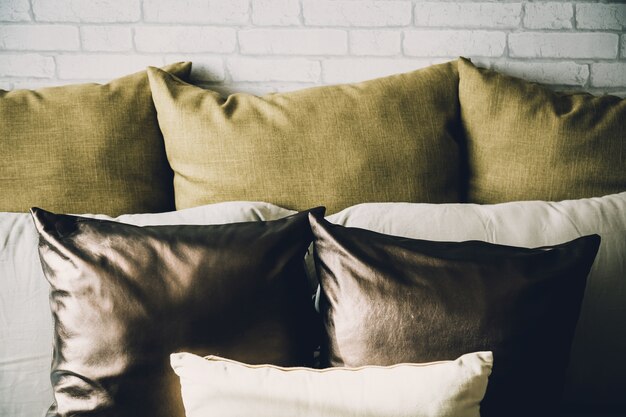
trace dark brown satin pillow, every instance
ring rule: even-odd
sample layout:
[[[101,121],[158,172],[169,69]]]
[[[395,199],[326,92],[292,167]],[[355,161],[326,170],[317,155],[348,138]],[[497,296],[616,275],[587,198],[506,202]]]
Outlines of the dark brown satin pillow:
[[[423,362],[454,359],[463,354],[476,351],[494,351],[494,368],[480,412],[483,417],[556,416],[572,339],[588,274],[599,246],[600,236],[593,235],[555,246],[532,249],[505,246],[476,241],[460,242],[436,242],[396,237],[361,229],[333,225],[322,219],[311,216],[316,254],[315,261],[321,284],[320,307],[327,337],[322,347],[322,364],[334,366],[388,365],[405,362]]]
[[[184,417],[178,379],[169,366],[169,353],[187,350],[201,355],[214,354],[249,363],[269,363],[286,366],[310,365],[314,341],[310,329],[315,318],[303,264],[304,255],[312,239],[307,212],[301,213],[276,221],[236,223],[223,225],[136,226],[109,221],[54,214],[40,209],[31,209],[40,237],[39,252],[45,274],[51,285],[51,306],[55,323],[54,354],[51,377],[56,401],[47,416]],[[312,211],[323,215],[323,207]]]

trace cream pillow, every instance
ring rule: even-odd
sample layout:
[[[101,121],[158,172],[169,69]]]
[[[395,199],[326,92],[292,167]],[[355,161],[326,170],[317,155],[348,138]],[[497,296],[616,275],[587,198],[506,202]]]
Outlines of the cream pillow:
[[[601,235],[601,245],[588,279],[580,317],[573,343],[565,390],[565,409],[578,411],[588,409],[598,413],[622,412],[626,406],[626,380],[626,362],[623,358],[626,344],[626,192],[602,197],[554,202],[531,201],[506,203],[491,205],[461,204],[439,204],[379,203],[356,205],[328,217],[328,221],[345,226],[364,228],[382,233],[420,239],[443,241],[479,240],[499,244],[526,247],[535,247],[559,244],[585,235],[596,234]]]
[[[209,416],[232,417],[252,416],[259,417],[365,417],[369,416],[404,417],[480,417],[479,405],[485,393],[493,361],[492,352],[478,352],[464,355],[456,360],[416,364],[401,364],[387,367],[331,368],[320,370],[308,368],[285,368],[268,365],[249,365],[215,356],[202,357],[189,353],[176,353],[171,355],[171,366],[181,379],[182,395],[187,417],[204,417]]]

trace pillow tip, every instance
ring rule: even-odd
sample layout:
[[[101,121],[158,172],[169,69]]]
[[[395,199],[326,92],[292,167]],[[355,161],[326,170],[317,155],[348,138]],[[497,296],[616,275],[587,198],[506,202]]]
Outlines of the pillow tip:
[[[494,359],[493,356],[493,352],[491,351],[479,351],[481,352],[477,352],[478,357],[484,362],[489,364],[491,367],[493,364]]]
[[[593,234],[588,236],[588,240],[595,253],[596,256],[601,244],[602,239],[600,235],[598,234]]]
[[[326,210],[327,209],[323,206],[318,206],[307,210],[310,219],[312,217],[319,219],[324,217]]]
[[[182,352],[175,352],[170,354],[170,362],[172,365],[173,366],[181,361],[187,354],[188,353]]]
[[[326,221],[324,219],[325,212],[325,208],[323,207],[317,207],[319,208],[315,208],[308,211],[308,215],[309,223],[312,229],[314,230],[322,225],[320,224]]]
[[[458,65],[465,67],[476,68],[476,67],[472,61],[471,58],[463,56],[459,56],[458,61],[457,59]]]
[[[37,231],[41,232],[45,229],[46,219],[50,217],[53,213],[50,212],[38,207],[34,206],[29,209],[29,212],[35,224]]]

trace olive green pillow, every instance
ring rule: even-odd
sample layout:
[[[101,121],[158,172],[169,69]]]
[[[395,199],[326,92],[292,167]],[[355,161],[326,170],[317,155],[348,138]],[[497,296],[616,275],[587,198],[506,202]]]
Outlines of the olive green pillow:
[[[24,212],[33,206],[40,206],[53,211],[79,213],[96,212],[114,216],[124,213],[165,211],[173,208],[172,172],[168,165],[152,99],[146,72],[142,71],[113,81],[107,84],[84,84],[32,90],[0,91],[0,211]],[[183,78],[189,77],[191,63],[178,63],[163,68]]]
[[[459,92],[462,120],[466,132],[469,163],[469,202],[494,203],[519,200],[563,200],[606,195],[626,190],[626,100],[608,95],[597,97],[584,93],[567,94],[554,92],[542,86],[475,67],[469,60],[461,59],[459,63]]]
[[[295,211],[324,203],[331,213],[357,203],[373,201],[446,202],[459,201],[458,146],[452,136],[460,129],[456,61],[412,72],[350,85],[328,86],[258,97],[246,94],[235,94],[224,99],[218,93],[187,84],[167,73],[154,68],[147,70],[170,164],[175,172],[174,185],[177,209],[230,200],[263,200]]]

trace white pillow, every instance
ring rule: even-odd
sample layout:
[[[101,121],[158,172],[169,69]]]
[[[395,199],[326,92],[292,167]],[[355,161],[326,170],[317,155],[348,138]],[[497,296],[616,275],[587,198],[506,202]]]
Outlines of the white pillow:
[[[454,361],[445,361],[420,364],[401,364],[387,367],[331,368],[320,370],[308,368],[286,368],[267,365],[248,365],[214,356],[202,357],[188,353],[176,353],[171,355],[171,366],[181,379],[182,395],[187,417],[205,417],[209,416],[230,417],[376,417],[480,417],[479,405],[485,393],[493,361],[491,352],[478,352],[464,355]]]
[[[43,275],[37,249],[38,236],[30,214],[16,213],[0,213],[0,416],[23,417],[33,417],[44,416],[53,399],[50,377],[50,369],[52,356],[53,326],[48,299],[49,285]],[[168,213],[124,215],[114,219],[121,222],[139,225],[177,224],[216,224],[260,220],[273,220],[296,213],[267,203],[241,202],[229,202],[216,204]],[[106,216],[99,215],[94,217],[110,219]]]
[[[479,240],[515,246],[536,247],[562,243],[584,235],[599,234],[603,240],[588,280],[582,310],[572,348],[571,360],[566,383],[566,407],[572,409],[587,405],[596,412],[604,410],[624,410],[626,406],[626,361],[623,356],[626,351],[626,192],[604,197],[556,202],[527,201],[491,205],[382,203],[363,204],[351,207],[328,217],[329,221],[346,226],[364,228],[384,233],[412,238],[443,241]]]

